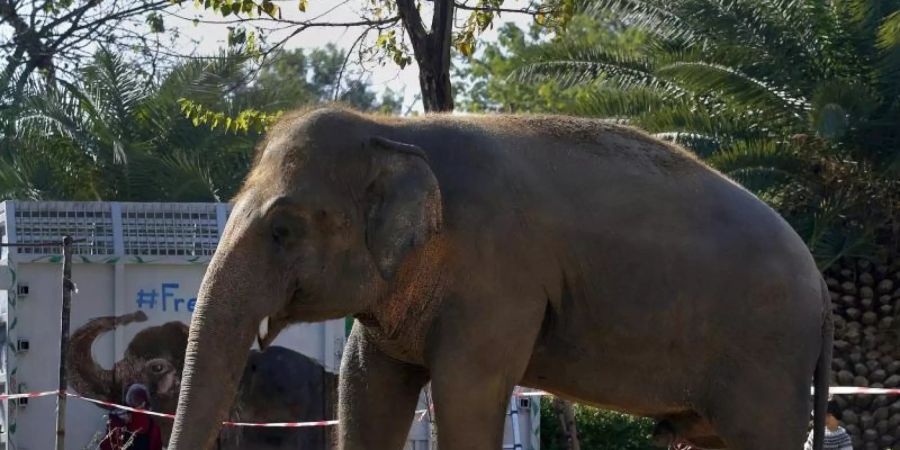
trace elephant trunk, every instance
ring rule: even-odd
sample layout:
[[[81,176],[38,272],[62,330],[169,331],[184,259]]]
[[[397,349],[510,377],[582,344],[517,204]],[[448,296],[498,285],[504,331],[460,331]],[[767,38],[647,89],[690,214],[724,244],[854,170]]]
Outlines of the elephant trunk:
[[[126,325],[132,322],[146,321],[147,317],[142,311],[117,317],[111,316],[94,318],[76,330],[71,338],[66,359],[66,365],[71,387],[80,394],[88,397],[111,402],[120,402],[122,391],[121,380],[116,378],[115,370],[102,368],[93,358],[92,349],[93,342],[101,335],[113,330],[118,326]]]
[[[201,450],[211,448],[221,426],[221,422],[226,419],[233,402],[259,322],[264,317],[253,312],[253,303],[268,296],[258,291],[259,285],[247,282],[256,278],[248,275],[247,259],[227,252],[217,252],[205,275],[191,323],[176,417],[169,446],[169,450]]]

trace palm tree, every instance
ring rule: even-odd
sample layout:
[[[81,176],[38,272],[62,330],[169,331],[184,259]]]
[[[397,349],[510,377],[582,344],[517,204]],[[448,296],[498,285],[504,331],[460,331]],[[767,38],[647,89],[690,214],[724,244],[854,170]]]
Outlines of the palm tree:
[[[17,118],[16,152],[4,163],[0,163],[0,189],[6,197],[41,199],[87,199],[152,201],[219,201],[234,193],[248,165],[255,136],[233,136],[223,139],[223,131],[196,128],[180,111],[177,100],[183,97],[197,98],[218,105],[229,103],[230,96],[222,92],[228,85],[245,85],[244,58],[226,53],[216,58],[191,60],[175,69],[157,86],[134,66],[125,62],[123,58],[102,49],[84,70],[78,84],[60,81],[58,85],[37,86],[30,90]]]
[[[643,45],[633,47],[584,45],[584,40],[569,39],[565,33],[539,51],[517,74],[530,82],[550,80],[563,86],[591,86],[581,90],[575,109],[580,114],[610,118],[634,124],[691,148],[724,173],[747,186],[782,212],[806,239],[823,268],[845,256],[873,253],[875,244],[896,254],[900,246],[900,85],[900,0],[861,0],[824,2],[816,0],[587,0],[578,11],[603,23],[643,33]]]

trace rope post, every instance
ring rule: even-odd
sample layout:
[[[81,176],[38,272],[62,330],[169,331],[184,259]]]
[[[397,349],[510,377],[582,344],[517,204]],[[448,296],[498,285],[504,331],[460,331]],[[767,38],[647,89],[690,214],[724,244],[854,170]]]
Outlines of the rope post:
[[[71,280],[72,254],[72,248],[73,240],[71,236],[65,236],[62,241],[63,253],[63,265],[61,297],[60,346],[60,354],[56,418],[56,450],[65,450],[65,429],[67,376],[65,364],[69,338],[70,323],[71,296],[74,285]]]

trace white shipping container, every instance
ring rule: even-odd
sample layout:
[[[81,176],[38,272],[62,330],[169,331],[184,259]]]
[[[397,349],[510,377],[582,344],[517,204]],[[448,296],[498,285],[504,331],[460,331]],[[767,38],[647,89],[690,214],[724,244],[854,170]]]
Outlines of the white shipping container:
[[[72,297],[71,333],[96,317],[120,316],[142,310],[148,318],[145,322],[118,327],[95,340],[91,357],[107,370],[123,357],[129,344],[138,332],[173,321],[189,323],[200,282],[226,222],[230,208],[228,204],[201,203],[28,202],[8,201],[0,203],[1,242],[21,245],[57,241],[67,234],[85,241],[76,243],[72,278],[77,288]],[[0,379],[5,393],[56,390],[58,373],[61,276],[60,247],[19,246],[4,248],[0,257],[0,318],[4,325]],[[4,399],[0,415],[0,449],[41,450],[53,448],[55,436],[55,396],[18,401]],[[294,325],[284,330],[273,344],[297,351],[317,361],[326,372],[337,373],[346,336],[345,320],[336,320],[320,323]],[[69,399],[66,420],[66,449],[84,449],[105,426],[105,409],[78,399]],[[539,449],[539,409],[535,398],[530,405],[515,399],[519,427],[507,420],[504,448]],[[428,420],[414,421],[406,448],[412,450],[431,448]]]

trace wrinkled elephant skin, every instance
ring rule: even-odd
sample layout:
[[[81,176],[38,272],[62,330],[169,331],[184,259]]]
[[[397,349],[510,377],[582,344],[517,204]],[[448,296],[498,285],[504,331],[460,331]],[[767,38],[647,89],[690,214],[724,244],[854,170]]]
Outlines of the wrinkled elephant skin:
[[[191,326],[171,450],[209,449],[236,393],[252,343],[269,344],[287,324],[354,316],[356,320],[344,352],[339,387],[340,450],[398,450],[403,448],[421,387],[431,380],[440,450],[494,450],[501,447],[505,408],[515,384],[543,389],[579,402],[658,419],[658,439],[680,439],[739,450],[795,450],[802,447],[810,411],[809,390],[814,378],[817,431],[823,429],[832,335],[830,298],[806,245],[780,216],[756,197],[679,148],[632,129],[594,120],[547,116],[468,116],[434,115],[408,119],[364,115],[335,107],[291,113],[275,125],[263,142],[203,280]]]

